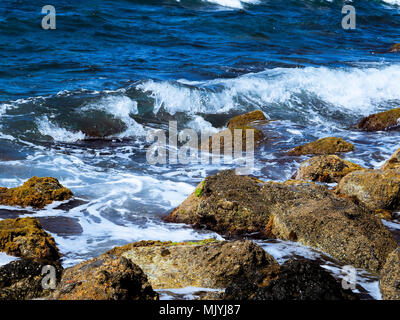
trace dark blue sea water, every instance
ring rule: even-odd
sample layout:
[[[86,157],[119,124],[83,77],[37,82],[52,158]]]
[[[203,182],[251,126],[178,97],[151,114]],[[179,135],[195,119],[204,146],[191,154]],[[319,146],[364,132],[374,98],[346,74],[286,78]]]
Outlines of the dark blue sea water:
[[[293,146],[326,136],[340,136],[355,144],[356,150],[344,157],[367,167],[379,167],[399,145],[399,132],[362,133],[354,129],[354,125],[362,116],[400,106],[400,53],[389,53],[390,46],[400,41],[400,0],[347,1],[327,0],[135,0],[87,0],[54,0],[44,3],[31,1],[2,0],[0,6],[0,186],[15,187],[33,175],[56,177],[73,191],[79,201],[61,210],[55,205],[38,212],[0,207],[1,217],[38,216],[47,230],[52,233],[65,256],[64,264],[69,265],[94,256],[116,245],[141,239],[180,240],[198,239],[218,235],[180,225],[164,224],[160,218],[183,200],[206,175],[229,166],[200,164],[152,166],[146,162],[146,133],[152,128],[166,129],[170,120],[177,120],[179,128],[216,131],[224,126],[231,116],[260,108],[273,122],[262,128],[268,140],[256,153],[255,175],[265,180],[286,180],[306,157],[289,157],[284,154]],[[48,3],[56,8],[56,30],[43,30],[41,8]],[[356,30],[342,29],[342,6],[352,4],[356,10]],[[290,256],[292,246],[280,243],[278,249]],[[368,289],[378,299],[374,282]]]

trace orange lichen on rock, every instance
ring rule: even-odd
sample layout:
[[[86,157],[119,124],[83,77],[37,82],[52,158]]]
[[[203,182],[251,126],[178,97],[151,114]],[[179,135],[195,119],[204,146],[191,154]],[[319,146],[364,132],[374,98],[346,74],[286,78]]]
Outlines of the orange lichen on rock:
[[[40,209],[54,201],[61,201],[69,199],[73,196],[72,192],[68,189],[62,186],[56,178],[48,177],[41,178],[37,177],[32,177],[23,184],[22,186],[14,188],[0,188],[0,204],[5,205],[26,207],[29,206]]]
[[[288,152],[289,155],[295,156],[312,154],[319,155],[323,155],[334,154],[344,152],[349,152],[354,150],[354,145],[346,141],[341,138],[331,137],[327,137],[296,147]]]
[[[31,259],[55,262],[60,258],[60,254],[57,248],[53,237],[46,232],[42,227],[39,221],[35,218],[29,218],[6,219],[0,221],[0,251],[4,252],[8,254],[26,259]]]

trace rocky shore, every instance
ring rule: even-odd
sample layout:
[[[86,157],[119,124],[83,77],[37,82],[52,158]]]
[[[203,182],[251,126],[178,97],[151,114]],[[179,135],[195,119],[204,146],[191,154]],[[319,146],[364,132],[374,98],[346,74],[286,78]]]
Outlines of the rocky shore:
[[[158,300],[160,289],[194,287],[217,289],[217,294],[204,296],[209,299],[244,300],[355,300],[360,298],[353,291],[343,289],[341,283],[314,261],[301,258],[294,258],[282,264],[253,241],[257,239],[279,239],[301,244],[323,252],[341,263],[368,270],[379,277],[382,298],[400,300],[400,245],[381,219],[392,220],[400,209],[400,149],[379,169],[362,167],[341,157],[344,153],[352,151],[356,147],[339,137],[326,137],[286,151],[289,157],[310,156],[293,173],[292,180],[280,182],[261,180],[252,176],[236,175],[235,170],[223,170],[204,179],[190,196],[164,218],[164,222],[183,223],[195,228],[215,231],[224,237],[223,241],[212,239],[188,242],[139,241],[114,248],[97,257],[64,270],[61,263],[62,256],[53,237],[44,230],[38,219],[32,217],[0,220],[0,252],[20,258],[0,267],[0,300],[50,299],[57,300]],[[0,188],[0,205],[30,207],[39,210],[53,202],[73,199],[73,193],[59,183],[58,179],[33,177],[18,188]],[[242,129],[253,130],[258,146],[265,138],[260,127],[270,124],[260,110],[232,118],[226,130]],[[399,108],[363,118],[356,126],[361,130],[373,131],[384,130],[398,130]],[[43,266],[54,266],[57,287],[49,289],[42,286]],[[221,139],[221,133],[217,133],[209,143],[216,139]]]

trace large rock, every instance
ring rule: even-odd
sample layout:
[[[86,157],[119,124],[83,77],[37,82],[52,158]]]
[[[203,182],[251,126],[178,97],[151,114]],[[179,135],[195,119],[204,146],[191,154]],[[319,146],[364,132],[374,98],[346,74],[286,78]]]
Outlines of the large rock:
[[[394,169],[383,171],[369,169],[371,170],[355,171],[345,176],[340,182],[336,190],[341,194],[350,197],[363,204],[372,210],[385,209],[391,210],[400,208],[400,172]]]
[[[0,251],[7,253],[7,254],[28,259],[34,259],[44,261],[49,261],[51,262],[56,261],[60,258],[60,254],[57,248],[53,237],[46,232],[42,227],[39,221],[35,218],[19,218],[15,219],[6,219],[0,221]]]
[[[316,262],[302,258],[297,260],[293,259],[286,262],[278,268],[271,268],[269,275],[265,278],[259,275],[255,275],[251,280],[240,278],[235,279],[225,291],[224,299],[229,300],[356,300],[358,297],[349,290],[343,290],[340,283]]]
[[[28,300],[43,297],[49,295],[52,291],[52,289],[43,287],[42,282],[48,273],[48,269],[43,269],[47,264],[35,261],[22,259],[20,260],[14,261],[6,265],[0,267],[0,300]],[[52,265],[55,271],[55,282],[59,281],[61,277],[62,269],[61,265],[57,263]],[[42,270],[46,271],[42,274]]]
[[[397,245],[391,234],[384,226],[381,221],[370,212],[356,205],[349,199],[337,196],[324,186],[296,181],[290,181],[283,183],[269,182],[263,183],[259,180],[244,176],[236,176],[234,171],[228,170],[206,178],[196,191],[169,215],[165,219],[166,221],[187,223],[197,227],[205,227],[226,235],[244,235],[248,234],[262,238],[278,238],[286,240],[298,241],[304,244],[324,251],[341,261],[359,267],[375,271],[379,270],[385,261],[386,257]]]
[[[293,178],[297,180],[314,181],[329,183],[338,182],[346,175],[351,172],[358,170],[362,170],[362,167],[349,161],[344,160],[335,155],[323,155],[321,156],[316,156],[303,162],[298,169]]]
[[[158,294],[154,292],[151,286],[148,282],[146,276],[140,268],[127,259],[122,257],[117,257],[105,254],[99,257],[79,264],[64,271],[62,278],[56,289],[48,299],[55,300],[154,300],[158,299]]]
[[[384,164],[381,169],[383,170],[396,169],[400,169],[400,149],[397,149],[390,159],[387,160]]]
[[[386,262],[380,275],[380,287],[383,299],[388,300],[400,300],[400,248],[395,249],[388,257]]]
[[[357,124],[357,128],[367,131],[382,131],[386,130],[399,129],[400,108],[396,108],[391,110],[374,114],[364,118]]]
[[[225,288],[238,276],[249,277],[256,272],[261,272],[268,267],[277,263],[273,257],[268,254],[258,245],[248,240],[233,241],[217,241],[209,239],[204,241],[174,243],[170,242],[148,241],[142,241],[113,249],[109,253],[115,255],[121,255],[139,266],[146,274],[153,288],[179,288],[191,286],[195,287],[218,288]]]
[[[312,154],[317,155],[324,155],[340,153],[345,152],[349,152],[354,150],[354,145],[350,143],[345,141],[341,138],[331,137],[327,137],[296,147],[288,152],[289,155],[295,156]]]
[[[0,204],[3,205],[18,206],[25,207],[30,206],[36,208],[42,208],[46,205],[51,203],[54,201],[61,201],[69,199],[73,196],[72,192],[68,189],[62,186],[56,178],[46,177],[44,178],[32,177],[21,186],[16,188],[0,188]]]
[[[237,116],[231,119],[228,124],[228,129],[232,129],[245,126],[249,126],[252,122],[257,121],[266,121],[267,119],[264,114],[261,110],[257,110],[241,115]]]

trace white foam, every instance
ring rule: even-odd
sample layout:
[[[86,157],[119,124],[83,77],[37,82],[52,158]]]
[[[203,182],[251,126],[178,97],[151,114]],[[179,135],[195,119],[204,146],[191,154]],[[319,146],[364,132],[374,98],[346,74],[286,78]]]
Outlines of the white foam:
[[[243,3],[252,4],[256,4],[260,2],[257,0],[206,0],[207,2],[217,4],[221,6],[226,7],[237,9],[243,9]]]
[[[383,2],[393,5],[400,5],[400,0],[382,0]]]
[[[36,120],[37,128],[42,135],[52,137],[54,141],[61,142],[74,142],[85,139],[85,134],[80,131],[78,132],[71,132],[64,128],[61,128],[57,125],[52,123],[46,116],[42,116],[42,117]]]
[[[97,110],[101,110],[123,121],[128,129],[122,133],[118,135],[119,138],[123,138],[137,136],[145,136],[145,131],[142,125],[139,124],[129,115],[138,113],[137,102],[124,95],[113,95],[102,98],[99,102],[92,103],[83,107],[82,111],[93,109]]]
[[[18,260],[18,258],[16,257],[10,256],[2,252],[0,252],[0,266],[6,265],[7,264],[13,261]]]

